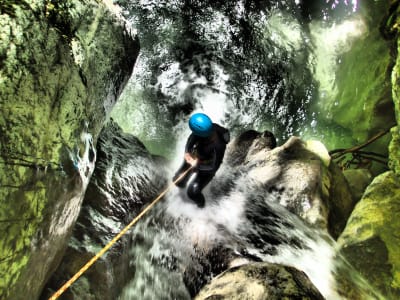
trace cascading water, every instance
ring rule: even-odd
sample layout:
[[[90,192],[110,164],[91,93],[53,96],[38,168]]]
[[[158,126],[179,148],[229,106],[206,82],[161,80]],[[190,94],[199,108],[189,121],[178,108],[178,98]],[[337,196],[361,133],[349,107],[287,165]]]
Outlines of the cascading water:
[[[340,258],[336,257],[335,243],[327,233],[318,229],[313,229],[298,217],[279,204],[283,201],[292,201],[292,199],[277,199],[277,194],[265,192],[265,187],[240,169],[236,170],[226,165],[217,174],[216,178],[204,191],[206,198],[206,208],[200,209],[188,198],[183,190],[174,188],[166,197],[133,231],[133,246],[130,251],[130,265],[134,266],[135,274],[133,278],[124,288],[119,299],[189,299],[195,295],[203,285],[216,275],[228,267],[230,262],[236,265],[251,261],[263,261],[293,266],[305,272],[326,299],[346,299],[336,282],[335,274],[340,271],[341,276],[346,273],[344,281],[353,283],[362,299],[381,299],[355,271]]]
[[[336,145],[329,138],[330,127],[321,133],[320,120],[329,126],[329,116],[321,116],[318,110],[317,100],[335,104],[335,78],[331,76],[341,54],[351,42],[352,37],[360,35],[364,30],[362,18],[357,13],[358,1],[331,1],[332,7],[340,6],[347,14],[334,21],[335,14],[328,9],[322,10],[320,18],[314,21],[303,16],[314,17],[302,5],[302,1],[288,1],[273,3],[238,1],[231,3],[215,1],[205,4],[197,4],[184,1],[119,1],[141,36],[142,48],[130,85],[113,111],[113,117],[125,130],[139,137],[152,152],[172,158],[169,178],[180,163],[185,141],[189,133],[186,123],[189,113],[202,111],[210,115],[213,120],[231,129],[234,135],[245,129],[271,130],[281,143],[294,134],[306,137],[318,137],[327,144]],[[130,251],[130,263],[135,269],[135,275],[121,292],[120,299],[188,299],[215,274],[225,269],[228,265],[213,265],[212,252],[221,257],[221,252],[233,256],[292,265],[307,274],[326,299],[341,299],[334,277],[340,260],[335,255],[335,242],[320,230],[308,228],[302,220],[279,205],[273,196],[267,195],[238,170],[225,166],[219,170],[215,179],[205,190],[206,207],[200,210],[190,201],[182,190],[174,189],[159,206],[134,229],[134,245]],[[380,298],[363,285],[361,278],[359,285],[365,299]],[[331,39],[340,28],[341,33],[331,47],[324,41],[329,33]],[[341,140],[352,141],[352,136],[348,135]]]

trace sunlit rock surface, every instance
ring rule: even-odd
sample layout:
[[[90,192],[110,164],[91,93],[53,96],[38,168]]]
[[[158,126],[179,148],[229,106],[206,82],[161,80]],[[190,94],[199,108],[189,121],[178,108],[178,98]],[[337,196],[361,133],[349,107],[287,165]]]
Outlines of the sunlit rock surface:
[[[249,177],[257,184],[263,187],[267,193],[275,195],[278,202],[292,212],[304,219],[310,224],[326,230],[335,238],[340,234],[355,203],[352,197],[347,183],[341,171],[330,161],[326,149],[322,146],[323,151],[309,145],[313,143],[308,143],[311,150],[307,149],[307,143],[296,137],[291,138],[281,146],[277,147],[271,142],[270,133],[261,134],[254,131],[248,131],[241,135],[230,144],[227,154],[227,162],[233,164],[243,163]]]
[[[398,234],[400,226],[399,216],[400,206],[400,179],[392,172],[387,172],[375,178],[365,192],[362,198],[355,208],[343,233],[338,240],[340,247],[340,253],[344,255],[351,264],[378,290],[388,299],[398,299],[400,296],[400,257],[399,252],[400,238]]]
[[[318,104],[322,112],[326,113],[328,119],[332,119],[341,126],[351,131],[354,139],[359,143],[366,140],[378,132],[389,128],[395,124],[394,109],[391,95],[390,70],[392,63],[389,44],[381,34],[379,26],[389,7],[388,3],[384,1],[359,1],[360,13],[337,27],[332,33],[332,39],[340,37],[341,31],[351,30],[353,37],[341,45],[345,51],[338,59],[336,69],[331,70],[336,73],[336,78],[332,88],[337,92],[333,94],[321,95],[322,99]],[[384,151],[390,139],[386,138],[371,146],[378,152]]]
[[[62,263],[47,285],[41,298],[46,299],[66,281],[71,277],[93,256],[138,215],[143,206],[151,201],[166,185],[165,160],[150,155],[139,140],[131,135],[122,133],[121,129],[112,121],[107,123],[100,135],[97,146],[97,158],[96,167],[89,183],[83,203],[81,213],[78,219]],[[130,262],[130,250],[133,246],[130,232],[119,241],[90,269],[67,291],[65,296],[82,299],[116,299],[123,287],[135,274],[135,267]]]
[[[94,166],[95,154],[93,147],[105,119],[131,73],[138,51],[138,42],[127,31],[123,21],[110,10],[103,1],[3,1],[0,10],[0,108],[1,112],[0,121],[0,232],[0,298],[5,299],[35,299],[48,277],[60,260],[68,237],[78,215],[84,192]]]
[[[244,299],[260,300],[269,299],[273,300],[284,299],[325,299],[309,280],[305,274],[291,267],[266,263],[250,263],[242,266],[231,268],[215,278],[208,285],[207,284],[195,298],[196,300],[209,299],[235,299],[239,300]]]

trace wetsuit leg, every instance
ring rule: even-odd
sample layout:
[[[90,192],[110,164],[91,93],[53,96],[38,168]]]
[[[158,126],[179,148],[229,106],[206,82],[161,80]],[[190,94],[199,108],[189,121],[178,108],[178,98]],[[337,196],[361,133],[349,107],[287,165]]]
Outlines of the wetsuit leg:
[[[184,161],[181,166],[174,175],[172,180],[174,181],[184,172],[190,167],[190,163],[189,165],[186,161]],[[176,183],[176,186],[182,188],[186,186],[187,182],[191,176],[192,174],[192,172],[188,172],[185,177],[180,180],[180,181]]]
[[[189,185],[187,192],[188,197],[194,201],[198,206],[199,207],[204,207],[205,203],[205,199],[203,193],[202,195],[202,190],[211,180],[214,176],[214,173],[202,173],[198,172],[193,180]]]

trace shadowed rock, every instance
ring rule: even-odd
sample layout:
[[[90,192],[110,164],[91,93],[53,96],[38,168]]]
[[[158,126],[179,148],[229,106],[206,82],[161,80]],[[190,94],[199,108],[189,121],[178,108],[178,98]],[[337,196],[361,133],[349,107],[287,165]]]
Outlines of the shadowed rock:
[[[98,156],[96,166],[90,182],[83,202],[82,209],[63,260],[59,267],[48,283],[41,298],[46,299],[71,277],[137,215],[145,205],[149,203],[166,185],[165,170],[165,161],[158,157],[151,156],[141,142],[131,135],[123,133],[116,123],[109,121],[101,132],[97,147]],[[65,293],[65,297],[73,299],[116,299],[123,287],[135,274],[135,267],[129,263],[130,257],[129,253],[133,242],[132,235],[128,232],[91,268]]]

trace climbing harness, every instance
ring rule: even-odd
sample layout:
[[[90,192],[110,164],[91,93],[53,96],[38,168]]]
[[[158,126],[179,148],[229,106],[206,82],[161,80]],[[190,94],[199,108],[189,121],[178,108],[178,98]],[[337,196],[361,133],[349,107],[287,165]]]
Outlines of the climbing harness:
[[[167,187],[164,191],[160,193],[158,197],[156,198],[140,213],[124,228],[105,246],[90,260],[72,277],[56,292],[48,300],[54,300],[58,298],[62,294],[85,272],[110,248],[144,215],[168,192],[170,188],[186,176],[186,174],[194,168],[194,165],[192,165]]]

